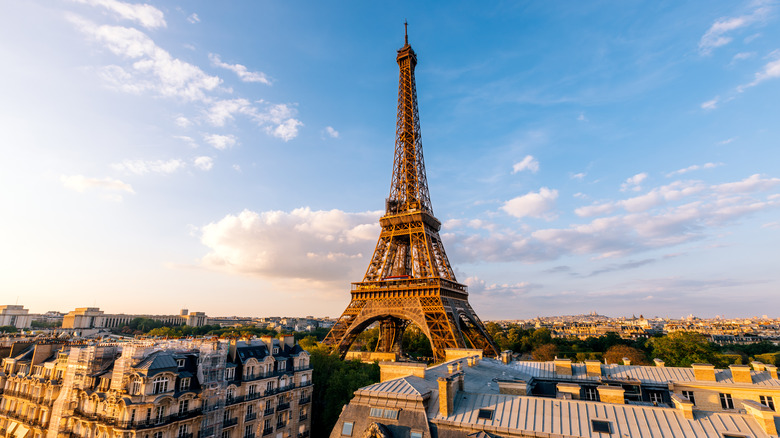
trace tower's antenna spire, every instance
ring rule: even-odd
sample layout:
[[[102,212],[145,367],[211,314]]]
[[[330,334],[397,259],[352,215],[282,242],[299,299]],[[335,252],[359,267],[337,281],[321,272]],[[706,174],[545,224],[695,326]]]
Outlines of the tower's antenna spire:
[[[408,22],[405,20],[404,24],[405,28],[405,45],[408,45]]]

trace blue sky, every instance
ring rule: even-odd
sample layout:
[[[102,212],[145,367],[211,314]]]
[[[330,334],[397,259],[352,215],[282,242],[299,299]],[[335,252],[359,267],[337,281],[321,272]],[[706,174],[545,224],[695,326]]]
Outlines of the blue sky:
[[[0,149],[0,304],[22,303],[34,313],[96,305],[108,312],[173,313],[184,307],[214,315],[339,315],[349,301],[350,282],[361,280],[379,233],[378,221],[390,186],[398,73],[394,52],[403,45],[403,20],[409,20],[409,39],[419,58],[416,76],[428,179],[435,215],[443,222],[442,239],[459,280],[469,285],[472,305],[484,320],[591,312],[613,315],[779,316],[780,176],[780,4],[770,1],[736,2],[496,2],[476,8],[473,2],[205,2],[82,0],[0,2]]]

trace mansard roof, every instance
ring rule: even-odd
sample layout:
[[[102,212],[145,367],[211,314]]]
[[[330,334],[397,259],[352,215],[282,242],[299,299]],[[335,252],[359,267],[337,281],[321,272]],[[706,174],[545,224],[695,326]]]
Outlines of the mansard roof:
[[[178,367],[177,363],[172,354],[167,352],[159,351],[151,354],[136,364],[133,368],[137,371],[150,377],[161,372],[168,371],[175,372]]]

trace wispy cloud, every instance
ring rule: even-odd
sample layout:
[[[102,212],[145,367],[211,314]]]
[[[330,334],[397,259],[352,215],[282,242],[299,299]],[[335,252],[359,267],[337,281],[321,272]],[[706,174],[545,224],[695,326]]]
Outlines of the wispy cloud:
[[[327,126],[324,131],[326,135],[327,135],[332,138],[338,138],[339,136],[339,132],[332,127],[331,126]]]
[[[702,165],[692,165],[666,174],[667,177],[670,177],[687,173],[693,171],[704,169],[710,169],[718,167],[724,164],[722,163],[715,163],[709,162]]]
[[[153,6],[146,4],[136,4],[123,2],[115,0],[73,0],[79,3],[102,7],[113,13],[118,18],[137,22],[137,23],[146,28],[151,29],[166,27],[166,24],[163,12]]]
[[[200,19],[196,13],[193,13],[187,17],[187,21],[193,24],[199,23],[200,21]]]
[[[527,170],[535,174],[539,169],[539,163],[532,155],[526,155],[523,160],[513,165],[513,174]]]
[[[204,171],[208,171],[212,169],[213,165],[213,159],[208,156],[200,156],[193,159],[193,165],[197,168]]]
[[[166,51],[158,46],[144,33],[134,28],[104,25],[97,25],[76,15],[70,15],[69,19],[78,29],[105,47],[114,54],[133,61],[128,69],[114,64],[102,68],[100,74],[107,84],[121,91],[137,94],[144,92],[152,92],[162,96],[179,98],[189,101],[203,101],[206,97],[206,93],[218,87],[222,81],[219,77],[206,74],[198,67],[173,57]]]
[[[735,17],[724,17],[716,20],[702,37],[699,43],[699,52],[703,55],[709,55],[716,48],[729,44],[734,39],[730,34],[739,29],[761,22],[767,18],[771,12],[771,7],[765,2],[755,2],[756,7],[751,13]]]
[[[261,72],[249,72],[246,66],[239,64],[229,64],[222,61],[219,55],[210,53],[209,58],[214,66],[226,69],[234,72],[243,82],[257,82],[269,85],[272,83],[265,74]]]
[[[119,180],[110,178],[92,178],[81,175],[61,175],[60,180],[65,188],[79,192],[85,192],[91,190],[95,190],[99,191],[102,199],[113,201],[122,201],[121,193],[128,193],[133,194],[135,193],[131,185]]]
[[[120,163],[111,164],[111,167],[116,170],[137,175],[141,175],[149,173],[170,174],[186,167],[186,163],[178,158],[165,161],[161,160],[148,161],[140,160],[124,160]]]
[[[270,104],[260,100],[254,104],[243,98],[224,100],[215,100],[205,112],[205,117],[208,123],[214,126],[222,127],[229,121],[233,121],[236,115],[246,116],[259,126],[263,127],[268,134],[286,141],[293,139],[298,135],[298,128],[304,124],[295,118],[296,110],[294,106],[283,104]],[[263,106],[260,109],[257,105]]]
[[[572,174],[570,177],[571,179],[578,180],[580,181],[584,179],[586,175],[586,173],[580,172],[581,173]]]
[[[717,108],[720,100],[719,96],[718,96],[713,99],[704,102],[700,105],[701,109],[708,110],[712,110]]]
[[[760,83],[770,79],[780,78],[780,50],[775,50],[767,57],[773,60],[764,65],[763,69],[755,74],[754,80],[748,84],[740,85],[737,89],[738,92],[742,92],[746,89],[757,85]]]
[[[232,147],[237,144],[237,139],[234,135],[230,134],[226,135],[214,134],[208,134],[204,136],[204,141],[213,147],[219,150],[224,150]]]
[[[643,172],[630,177],[621,185],[621,191],[639,191],[642,189],[641,185],[644,180],[648,177],[647,173]]]

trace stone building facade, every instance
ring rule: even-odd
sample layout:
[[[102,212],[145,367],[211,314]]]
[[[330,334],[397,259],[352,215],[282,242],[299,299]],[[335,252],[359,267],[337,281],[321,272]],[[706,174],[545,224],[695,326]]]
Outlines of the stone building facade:
[[[10,357],[4,358],[0,377],[0,437],[31,438],[264,438],[309,437],[312,375],[308,354],[292,341],[292,337],[265,338],[231,342],[212,339],[156,341],[138,341],[116,344],[70,344],[42,343],[13,346]]]

